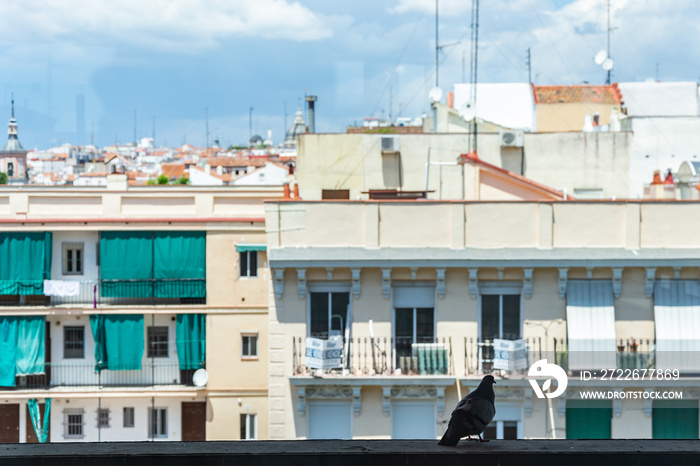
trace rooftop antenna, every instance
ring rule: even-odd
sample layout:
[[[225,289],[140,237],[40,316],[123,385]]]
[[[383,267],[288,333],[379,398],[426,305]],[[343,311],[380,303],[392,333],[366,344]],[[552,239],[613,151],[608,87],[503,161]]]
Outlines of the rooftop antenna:
[[[610,35],[611,31],[610,22],[610,0],[607,0],[607,52],[608,60],[610,60],[610,64],[609,62],[607,67],[604,61],[603,68],[607,70],[607,75],[606,84],[611,84],[611,72],[613,65],[612,60],[610,57]]]
[[[137,145],[137,110],[138,109],[134,108],[134,136],[133,141],[134,139],[134,144]]]
[[[152,136],[154,148],[155,147],[156,134],[156,118],[154,115],[152,118]]]
[[[249,142],[251,138],[252,140],[252,119],[253,107],[250,107],[249,110]]]
[[[439,48],[438,31],[438,0],[435,0],[435,88],[439,87],[439,52],[440,46]]]
[[[477,122],[475,108],[476,110],[476,100],[477,96],[476,92],[478,73],[477,75],[478,65],[478,37],[479,15],[479,0],[472,0],[471,35],[471,49],[470,72],[470,99],[469,103],[473,109],[464,113],[470,114],[473,110],[474,116],[472,120],[472,132],[469,140],[468,153],[477,153]]]
[[[614,66],[614,61],[610,55],[610,38],[612,29],[610,25],[610,0],[607,0],[607,45],[606,49],[602,49],[598,51],[594,58],[595,63],[601,66],[607,72],[606,79],[606,83],[607,85],[611,84],[611,71]]]
[[[11,96],[11,118],[13,119],[15,118],[14,111],[14,94],[12,91]]]
[[[285,101],[283,102],[284,106],[284,131],[288,130],[287,129],[287,104],[286,106],[287,102]]]
[[[532,84],[531,65],[531,49],[532,48],[528,47],[527,52],[526,64],[528,69],[528,81],[531,85]]]

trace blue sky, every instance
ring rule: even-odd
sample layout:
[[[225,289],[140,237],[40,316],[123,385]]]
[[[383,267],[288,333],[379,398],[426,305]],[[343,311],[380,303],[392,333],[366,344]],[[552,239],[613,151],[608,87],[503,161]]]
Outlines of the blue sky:
[[[342,132],[345,126],[368,116],[416,116],[429,110],[428,91],[434,84],[435,0],[338,1],[240,0],[225,2],[214,0],[61,0],[28,0],[0,4],[0,63],[1,69],[0,122],[9,112],[10,93],[14,91],[21,143],[30,149],[65,143],[88,144],[92,132],[98,145],[133,141],[135,110],[138,137],[151,137],[154,117],[157,145],[205,144],[205,107],[209,116],[210,139],[218,136],[224,145],[246,142],[249,134],[248,113],[253,106],[253,132],[265,136],[270,129],[275,143],[283,137],[286,105],[288,127],[305,92],[317,95],[317,131]],[[532,48],[532,73],[535,84],[603,83],[606,74],[592,60],[597,51],[605,47],[606,0],[481,0],[480,11],[479,82],[527,82],[526,49]],[[700,76],[696,26],[700,20],[700,1],[612,0],[614,81],[634,81],[657,77],[661,80],[697,81]],[[469,65],[470,0],[440,0],[440,44],[460,43],[442,49],[439,85],[445,90],[462,81],[463,57]]]

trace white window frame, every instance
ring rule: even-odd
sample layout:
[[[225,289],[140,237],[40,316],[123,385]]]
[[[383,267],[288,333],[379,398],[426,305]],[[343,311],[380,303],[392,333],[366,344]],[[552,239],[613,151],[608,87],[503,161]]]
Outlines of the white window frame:
[[[85,271],[85,251],[84,242],[62,242],[62,275],[73,275],[80,276],[84,275]],[[69,271],[67,265],[67,255],[69,250],[74,252],[78,250],[80,251],[80,271],[78,272],[74,270]],[[73,254],[73,267],[75,270],[76,262],[75,254]]]
[[[85,437],[85,417],[83,408],[67,408],[63,410],[64,420],[64,438],[69,439],[81,439]],[[80,434],[70,434],[70,416],[76,416],[76,415],[80,416]]]
[[[148,430],[149,438],[155,439],[156,438],[168,438],[168,407],[159,407],[148,407]],[[165,422],[162,426],[160,413],[164,411],[165,413]],[[154,426],[153,419],[154,411],[156,415],[156,421]],[[164,430],[164,432],[159,432],[160,430]]]
[[[256,413],[241,413],[241,417],[245,417],[245,437],[240,440],[258,440],[258,417]],[[254,427],[252,430],[250,427],[251,419],[254,420]]]
[[[239,278],[244,279],[255,279],[259,277],[258,271],[259,267],[259,251],[238,251],[239,271]],[[255,275],[251,275],[251,263],[250,258],[252,254],[255,254],[256,260]],[[247,268],[243,274],[241,255],[247,254]]]
[[[122,414],[123,412],[123,428],[135,428],[135,407],[123,407]],[[128,420],[131,423],[127,423]]]
[[[243,330],[241,333],[241,358],[248,360],[255,360],[259,359],[259,333],[256,331],[247,331]],[[249,339],[248,350],[251,346],[251,338],[254,338],[254,354],[246,354],[246,348],[245,339]]]
[[[349,300],[348,307],[344,321],[344,327],[350,331],[350,336],[352,336],[352,331],[353,301],[351,287],[349,283],[339,283],[335,284],[311,284],[307,287],[306,304],[306,336],[311,338],[311,293],[349,293]],[[332,327],[331,315],[332,309],[332,302],[329,298],[329,305],[328,309],[329,317],[329,334]]]

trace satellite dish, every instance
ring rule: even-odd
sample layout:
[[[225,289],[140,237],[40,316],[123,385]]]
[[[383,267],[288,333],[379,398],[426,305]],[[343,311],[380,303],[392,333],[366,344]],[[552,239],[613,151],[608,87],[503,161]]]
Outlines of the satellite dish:
[[[459,114],[462,119],[466,121],[470,121],[474,119],[476,115],[476,110],[472,101],[466,101],[460,105],[458,109]]]
[[[595,56],[594,60],[597,65],[602,65],[607,58],[607,54],[606,50],[600,50]]]
[[[193,375],[193,384],[197,387],[203,387],[207,384],[208,378],[208,373],[205,369],[201,368],[196,371]]]
[[[438,87],[433,87],[429,92],[429,97],[432,103],[433,102],[438,102],[442,99],[443,91]]]
[[[613,59],[612,58],[608,58],[603,61],[602,66],[604,70],[609,71],[613,69],[614,63]]]

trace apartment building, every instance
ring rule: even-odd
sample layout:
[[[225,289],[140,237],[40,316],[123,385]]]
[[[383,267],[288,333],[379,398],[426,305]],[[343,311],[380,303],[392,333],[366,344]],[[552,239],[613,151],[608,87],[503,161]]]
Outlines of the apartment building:
[[[109,175],[106,188],[7,188],[0,191],[0,341],[0,442],[140,441],[223,440],[267,438],[267,268],[263,200],[282,197],[282,186],[211,188],[175,187],[128,187],[126,175]],[[192,378],[198,370],[197,384]]]
[[[441,201],[428,193],[411,198],[400,189],[386,190],[385,152],[367,150],[346,185],[338,185],[340,167],[311,171],[304,150],[313,144],[312,155],[324,144],[321,136],[301,137],[298,172],[303,200],[280,200],[266,203],[267,244],[271,270],[269,400],[269,438],[437,438],[444,433],[453,406],[488,373],[496,374],[496,417],[485,435],[491,438],[698,438],[700,300],[697,202],[576,200],[470,156],[455,157],[464,173],[450,179],[449,191],[461,194]],[[542,358],[563,368],[568,375],[568,387],[562,396],[538,399],[526,376],[529,367]],[[498,369],[496,353],[497,339],[524,346],[519,368]],[[401,138],[400,168],[405,175],[403,186],[417,186],[422,175],[412,155],[417,145],[407,146]],[[602,371],[646,371],[648,379],[617,377],[601,380]],[[653,399],[651,393],[674,389],[683,399]],[[328,199],[328,193],[340,186],[351,191],[345,199]],[[591,401],[584,392],[611,392],[618,395]],[[380,135],[364,135],[364,145]],[[586,379],[587,371],[598,374],[598,379]],[[652,369],[663,377],[648,378]],[[355,201],[356,192],[370,193]]]

